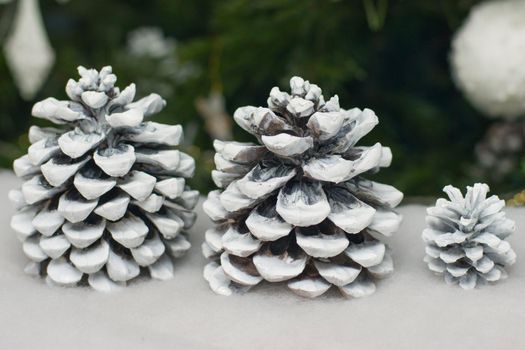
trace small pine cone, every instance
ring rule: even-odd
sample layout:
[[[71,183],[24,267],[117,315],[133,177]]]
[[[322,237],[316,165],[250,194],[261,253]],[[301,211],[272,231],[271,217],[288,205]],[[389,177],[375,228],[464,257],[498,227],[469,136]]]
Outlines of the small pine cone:
[[[495,180],[500,180],[517,168],[525,149],[525,122],[521,121],[504,121],[493,124],[488,130],[482,141],[477,144],[475,150],[479,165],[482,171],[489,177]]]
[[[66,92],[71,100],[65,101],[49,98],[35,104],[32,111],[33,116],[46,119],[62,127],[44,128],[32,126],[29,131],[30,146],[27,154],[14,161],[14,171],[24,182],[20,189],[11,191],[10,196],[18,211],[12,218],[11,225],[23,243],[23,251],[32,261],[25,270],[29,273],[45,276],[49,283],[68,286],[86,282],[97,290],[110,290],[138,276],[147,270],[151,277],[163,280],[173,276],[172,258],[182,255],[190,246],[184,233],[195,222],[195,214],[192,210],[198,200],[198,192],[190,189],[184,182],[194,173],[194,161],[190,156],[172,148],[180,143],[183,134],[182,127],[142,120],[160,111],[167,104],[158,94],[152,94],[135,102],[135,85],[131,84],[122,91],[115,87],[116,77],[109,66],[98,71],[79,67],[80,79],[67,82]]]
[[[502,210],[506,203],[495,195],[486,198],[489,188],[486,184],[477,184],[467,187],[467,193],[464,198],[459,189],[448,185],[444,189],[450,200],[442,198],[438,199],[435,207],[427,208],[428,215],[426,219],[428,226],[423,232],[422,237],[426,245],[426,254],[425,261],[431,271],[444,275],[445,281],[450,284],[458,284],[465,289],[472,289],[478,284],[483,284],[487,282],[495,282],[508,276],[504,267],[513,264],[516,259],[516,255],[505,238],[515,231],[515,223],[511,220],[506,218]]]
[[[213,180],[221,190],[211,191],[203,205],[204,210],[217,225],[208,230],[202,247],[204,255],[212,261],[205,267],[204,276],[213,291],[227,296],[236,290],[245,290],[265,280],[271,282],[287,281],[288,287],[301,296],[314,297],[321,295],[334,285],[346,296],[358,298],[375,292],[374,278],[388,276],[393,270],[393,262],[386,246],[375,237],[389,236],[399,228],[401,217],[392,210],[402,200],[403,194],[393,187],[364,179],[363,174],[376,172],[382,167],[389,167],[392,157],[390,149],[377,143],[370,147],[359,147],[355,144],[378,124],[378,119],[372,110],[341,109],[336,95],[325,103],[320,87],[295,76],[290,80],[291,94],[272,88],[268,101],[268,108],[247,106],[239,108],[234,114],[235,121],[245,130],[257,138],[259,144],[214,141],[216,170],[212,172]]]

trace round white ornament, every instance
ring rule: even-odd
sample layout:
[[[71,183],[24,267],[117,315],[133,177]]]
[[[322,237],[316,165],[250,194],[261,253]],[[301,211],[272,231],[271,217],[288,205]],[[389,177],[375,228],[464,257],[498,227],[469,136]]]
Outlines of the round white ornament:
[[[525,115],[525,0],[504,0],[502,1],[488,1],[475,6],[466,20],[453,39],[450,60],[455,81],[467,98],[475,107],[486,115],[494,117],[513,118]]]

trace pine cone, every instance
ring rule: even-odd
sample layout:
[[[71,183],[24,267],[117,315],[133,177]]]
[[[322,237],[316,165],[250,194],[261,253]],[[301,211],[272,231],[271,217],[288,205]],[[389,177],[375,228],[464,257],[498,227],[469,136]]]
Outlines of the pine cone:
[[[80,79],[67,81],[66,92],[71,101],[60,101],[54,98],[48,98],[35,104],[32,111],[33,116],[50,120],[62,128],[44,128],[32,126],[29,131],[30,146],[27,154],[14,161],[14,172],[25,181],[20,190],[11,191],[10,196],[19,211],[12,218],[11,225],[23,243],[23,251],[33,262],[26,267],[27,272],[47,277],[49,283],[61,285],[74,285],[87,281],[96,290],[110,290],[138,276],[147,269],[152,278],[164,280],[173,276],[172,258],[182,255],[190,246],[183,232],[195,222],[195,214],[192,210],[196,204],[199,194],[185,185],[185,178],[190,178],[194,171],[194,161],[190,156],[172,148],[180,143],[183,133],[182,127],[160,124],[142,119],[160,111],[167,104],[158,94],[152,94],[133,103],[136,85],[131,84],[122,91],[115,87],[116,77],[109,66],[98,71],[79,67]]]
[[[402,193],[390,186],[366,180],[361,175],[378,171],[380,167],[389,167],[392,156],[390,149],[377,144],[371,147],[357,147],[356,143],[379,122],[373,111],[354,108],[348,111],[340,108],[337,95],[325,103],[320,87],[296,76],[290,80],[291,95],[275,87],[271,90],[267,108],[247,106],[239,108],[234,114],[234,119],[242,128],[256,137],[260,144],[214,141],[216,170],[211,173],[217,186],[225,190],[211,191],[202,207],[217,226],[206,232],[202,248],[205,256],[213,261],[205,267],[204,276],[214,291],[227,296],[235,290],[244,290],[264,280],[271,282],[288,281],[288,287],[301,296],[314,297],[321,295],[335,284],[345,296],[360,297],[375,292],[374,278],[386,276],[393,271],[392,259],[385,245],[370,233],[389,236],[398,229],[402,218],[391,210],[402,200]]]
[[[430,270],[440,274],[444,274],[445,281],[450,284],[458,283],[463,289],[472,289],[478,284],[489,282],[495,282],[507,276],[504,266],[513,264],[516,259],[516,255],[505,238],[515,231],[515,223],[511,220],[506,218],[502,210],[506,203],[495,195],[486,198],[489,188],[486,184],[477,184],[467,187],[467,193],[464,198],[459,189],[448,185],[444,189],[450,200],[442,198],[438,199],[435,207],[428,208],[427,222],[428,226],[423,232],[422,237],[426,245],[426,255],[425,260],[428,264]]]

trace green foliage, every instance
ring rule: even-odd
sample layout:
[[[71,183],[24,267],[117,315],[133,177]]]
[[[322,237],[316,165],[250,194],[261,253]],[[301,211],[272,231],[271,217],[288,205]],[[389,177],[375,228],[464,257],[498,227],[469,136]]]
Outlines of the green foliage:
[[[473,181],[470,170],[474,163],[474,145],[483,135],[489,122],[466,102],[451,80],[448,59],[451,38],[475,1],[364,0],[360,1],[298,0],[183,0],[125,0],[70,1],[63,6],[51,1],[41,1],[46,26],[57,55],[57,61],[49,78],[36,100],[49,96],[65,98],[64,85],[79,64],[94,67],[111,64],[119,78],[120,87],[134,80],[141,90],[140,79],[165,80],[156,62],[132,61],[125,54],[127,34],[140,26],[159,26],[167,36],[177,39],[177,54],[181,62],[191,62],[201,73],[173,87],[173,93],[166,97],[169,105],[159,118],[164,122],[181,123],[195,131],[189,151],[197,157],[200,170],[191,185],[203,191],[213,187],[208,175],[212,167],[211,139],[203,129],[203,122],[195,109],[195,98],[209,95],[210,89],[219,89],[224,94],[229,114],[242,105],[264,105],[270,88],[277,84],[284,88],[292,75],[299,75],[321,86],[326,96],[337,93],[344,108],[367,107],[374,109],[380,118],[380,124],[363,143],[379,142],[392,147],[394,158],[392,167],[382,172],[377,179],[397,186],[408,195],[436,195],[445,184],[452,183],[460,187]],[[0,105],[0,162],[5,167],[28,146],[25,133],[32,120],[30,110],[32,103],[21,100],[11,79],[4,58],[0,58]],[[509,191],[524,186],[523,176],[513,176],[511,181],[491,185],[494,191]],[[234,135],[241,141],[251,138],[237,128]],[[8,20],[10,4],[0,9],[4,21]]]

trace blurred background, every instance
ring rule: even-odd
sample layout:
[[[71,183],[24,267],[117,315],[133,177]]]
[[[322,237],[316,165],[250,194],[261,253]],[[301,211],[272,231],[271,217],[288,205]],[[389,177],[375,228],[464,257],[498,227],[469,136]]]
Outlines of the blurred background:
[[[297,74],[319,85],[327,97],[338,93],[342,108],[369,107],[377,113],[381,122],[361,144],[381,143],[393,149],[394,165],[375,176],[377,180],[395,185],[410,197],[437,196],[445,184],[463,186],[478,181],[488,182],[494,192],[508,198],[525,187],[523,154],[525,134],[520,118],[525,110],[525,74],[521,75],[525,47],[523,2],[514,0],[487,3],[471,0],[420,1],[416,0],[192,0],[110,0],[0,0],[0,167],[9,168],[13,160],[23,154],[28,146],[27,131],[30,125],[44,123],[30,116],[31,107],[37,101],[49,96],[65,99],[64,87],[70,77],[77,77],[77,65],[98,68],[111,64],[121,87],[135,81],[139,97],[156,91],[169,102],[156,121],[184,124],[186,134],[185,149],[197,159],[198,170],[192,185],[204,192],[214,188],[209,173],[213,167],[212,138],[250,140],[250,136],[231,123],[231,116],[237,107],[245,105],[265,105],[269,91],[275,84],[287,90],[290,77]],[[490,36],[482,28],[491,28],[501,34]],[[483,59],[495,51],[502,56]],[[473,11],[482,12],[475,21]],[[517,57],[511,61],[507,49]],[[482,8],[492,6],[492,12]]]

